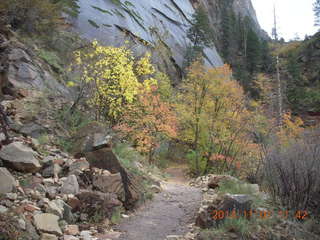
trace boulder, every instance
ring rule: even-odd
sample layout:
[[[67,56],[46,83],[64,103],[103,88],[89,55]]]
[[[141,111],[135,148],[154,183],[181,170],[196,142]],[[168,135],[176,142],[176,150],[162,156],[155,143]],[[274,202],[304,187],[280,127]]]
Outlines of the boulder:
[[[244,194],[225,194],[225,195],[222,201],[218,207],[218,210],[228,211],[230,212],[234,210],[238,212],[238,214],[243,216],[244,214],[244,212],[249,212],[253,201],[251,196]]]
[[[0,214],[3,214],[7,212],[8,210],[8,208],[4,206],[0,205]]]
[[[88,161],[84,158],[79,158],[81,159],[78,159],[72,163],[70,164],[69,169],[69,173],[70,175],[74,174],[78,174],[76,173],[81,172],[85,170],[89,169],[90,165]]]
[[[97,122],[93,122],[82,128],[77,133],[74,138],[76,140],[74,144],[75,147],[72,151],[76,157],[85,157],[89,163],[91,167],[107,170],[114,174],[120,173],[121,178],[123,186],[125,199],[124,202],[124,206],[128,209],[132,208],[138,201],[141,195],[143,187],[134,175],[130,174],[121,164],[117,157],[112,150],[112,145],[111,141],[110,132],[107,127]]]
[[[59,206],[61,204],[57,204],[57,202],[55,201],[50,201],[47,206],[46,211],[47,213],[51,213],[55,215],[59,216],[60,220],[61,219],[63,218],[63,214],[64,210],[63,207]]]
[[[249,195],[241,194],[226,194],[222,196],[216,195],[212,195],[213,199],[208,199],[204,202],[207,204],[201,206],[198,212],[196,219],[196,226],[203,228],[217,227],[221,222],[225,220],[225,215],[220,218],[215,218],[213,214],[216,211],[221,211],[225,214],[235,212],[237,216],[245,216],[245,212],[250,212],[252,203],[252,199]]]
[[[79,185],[77,179],[75,175],[70,175],[63,183],[61,190],[61,193],[68,194],[77,194],[79,191]]]
[[[41,135],[47,132],[47,130],[42,126],[38,124],[33,122],[29,122],[29,123],[23,125],[19,130],[19,132],[23,134],[23,135],[30,136],[33,138],[37,138]]]
[[[24,172],[33,173],[37,172],[41,167],[41,166],[37,158],[38,157],[38,153],[37,153],[30,148],[24,144],[20,142],[14,142],[10,144],[3,147],[0,152],[0,157],[5,165],[14,169],[18,171]]]
[[[38,231],[41,231],[46,233],[50,233],[61,236],[62,234],[62,232],[60,228],[58,223],[59,217],[53,214],[46,213],[42,213],[40,214],[36,214],[34,217],[34,223]]]
[[[103,175],[97,175],[93,177],[93,186],[95,187],[100,191],[106,193],[113,193],[117,194],[118,198],[124,201],[124,190],[120,173],[115,173],[117,174]]]
[[[0,168],[0,194],[8,193],[13,191],[16,187],[17,184],[15,179],[11,174],[6,168]]]
[[[86,191],[82,191],[78,194],[76,196],[80,201],[80,209],[82,209],[82,213],[86,214],[90,217],[94,216],[97,214],[100,216],[107,218],[111,218],[113,212],[115,208],[120,206],[123,204],[118,200],[116,195],[112,193],[106,193],[84,190]]]
[[[59,164],[53,163],[51,165],[43,169],[42,174],[42,176],[47,178],[51,177],[55,177],[59,175],[61,173],[62,169]]]

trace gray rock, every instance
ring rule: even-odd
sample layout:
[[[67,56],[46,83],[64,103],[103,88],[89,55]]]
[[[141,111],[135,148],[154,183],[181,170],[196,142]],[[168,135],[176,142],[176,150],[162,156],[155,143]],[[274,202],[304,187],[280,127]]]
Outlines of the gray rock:
[[[36,123],[32,122],[25,124],[19,131],[23,134],[29,136],[31,136],[33,138],[37,138],[42,134],[46,133],[46,129],[42,126]]]
[[[80,235],[83,240],[91,240],[92,239],[91,236],[91,232],[89,231],[81,231]]]
[[[53,164],[47,167],[42,171],[42,175],[45,177],[52,177],[57,176],[61,173],[62,169],[59,164]]]
[[[53,199],[56,197],[57,193],[57,187],[53,186],[49,186],[48,188],[47,186],[46,193],[48,197],[48,198]]]
[[[18,221],[19,226],[22,230],[26,230],[26,222],[21,218],[19,218]]]
[[[8,208],[4,206],[0,205],[0,214],[6,213],[8,210]]]
[[[77,171],[77,174],[80,170],[80,172],[85,170],[88,169],[89,169],[90,165],[88,161],[84,158],[82,158],[77,160],[72,163],[71,164],[69,167],[69,171],[70,175],[75,174]]]
[[[60,220],[61,219],[63,218],[63,214],[64,210],[63,207],[59,206],[56,202],[57,201],[50,201],[47,206],[46,211],[47,213],[51,213],[55,215],[59,216]]]
[[[6,193],[6,198],[7,198],[13,201],[17,199],[18,195],[15,193]]]
[[[65,221],[70,224],[71,222],[72,224],[75,220],[75,219],[72,213],[72,208],[66,203],[62,200],[60,199],[56,199],[58,200],[55,200],[56,205],[60,207],[62,210],[63,208],[63,216],[62,216]]]
[[[8,193],[13,191],[16,187],[16,181],[15,179],[7,169],[1,167],[0,170],[0,194]]]
[[[42,213],[40,214],[36,214],[34,217],[34,223],[38,231],[42,231],[42,232],[55,234],[61,236],[62,234],[62,232],[60,228],[58,223],[59,217],[53,214],[46,213]]]
[[[68,194],[75,194],[79,193],[79,185],[77,179],[75,175],[70,175],[63,183],[61,190],[61,193]]]
[[[3,147],[0,152],[0,158],[3,160],[4,164],[18,171],[25,172],[35,173],[36,172],[41,168],[41,166],[37,158],[38,154],[30,148],[20,142],[14,142],[10,144]]]
[[[51,234],[43,233],[41,236],[41,240],[58,240],[57,236]]]
[[[19,48],[14,48],[14,50],[13,48],[9,54],[8,53],[8,58],[10,61],[14,61],[21,60],[27,62],[31,61],[30,56],[29,58],[29,54],[28,56],[25,51]]]
[[[92,143],[93,150],[96,150],[110,146],[110,140],[113,138],[109,135],[107,135],[100,133],[95,133],[93,136],[93,145]]]
[[[39,240],[40,238],[40,237],[37,232],[35,228],[32,223],[28,220],[25,221],[26,225],[26,229],[27,235],[24,240]]]

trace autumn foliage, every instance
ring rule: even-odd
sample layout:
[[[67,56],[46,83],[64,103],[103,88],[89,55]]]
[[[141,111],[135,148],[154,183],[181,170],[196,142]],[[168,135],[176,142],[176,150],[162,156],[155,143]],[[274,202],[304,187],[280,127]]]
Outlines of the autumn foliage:
[[[148,90],[153,85],[157,82],[149,76],[154,73],[154,68],[150,62],[150,57],[149,53],[140,59],[135,59],[132,55],[131,51],[124,47],[119,48],[110,46],[102,46],[96,41],[94,41],[89,49],[82,50],[75,52],[75,63],[81,71],[81,80],[91,85],[88,104],[96,111],[96,119],[104,118],[114,124],[118,120],[125,109],[127,104],[132,104],[135,100],[141,88]]]
[[[194,152],[192,161],[194,162],[193,169],[196,174],[205,173],[212,170],[222,172],[234,170],[234,171],[247,164],[249,159],[253,160],[258,151],[258,147],[252,140],[251,133],[254,122],[253,113],[248,110],[246,106],[247,100],[241,87],[238,82],[233,79],[230,67],[226,65],[215,68],[207,68],[199,62],[196,62],[190,67],[188,77],[181,86],[180,102],[178,108],[181,121],[181,133],[180,137],[185,141],[191,144]]]
[[[136,146],[138,151],[147,154],[150,162],[154,159],[152,157],[155,149],[159,146],[159,142],[165,138],[175,138],[177,135],[177,118],[170,104],[161,100],[161,97],[157,90],[157,86],[153,85],[150,90],[141,90],[141,91],[136,101],[127,106],[126,110],[123,115],[120,123],[114,129],[122,131],[122,134],[132,140]]]

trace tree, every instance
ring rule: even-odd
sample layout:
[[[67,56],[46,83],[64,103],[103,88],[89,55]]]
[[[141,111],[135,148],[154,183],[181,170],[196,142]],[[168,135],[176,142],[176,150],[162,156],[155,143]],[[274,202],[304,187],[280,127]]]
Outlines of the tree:
[[[156,85],[152,85],[150,92],[149,90],[142,89],[136,101],[128,105],[119,124],[116,125],[115,129],[119,130],[127,137],[135,143],[137,150],[148,155],[149,163],[153,163],[153,158],[154,150],[159,146],[159,142],[165,138],[173,138],[177,136],[177,120],[170,104],[162,100],[160,94]]]
[[[251,137],[251,128],[253,128],[253,114],[246,107],[246,99],[243,90],[237,81],[233,80],[231,70],[228,65],[216,68],[207,68],[198,61],[191,65],[188,76],[181,85],[181,92],[177,112],[179,113],[180,125],[180,139],[192,147],[192,153],[188,156],[192,158],[194,165],[191,169],[198,175],[208,172],[213,165],[212,162],[219,162],[219,164],[214,166],[216,171],[222,172],[233,169],[237,165],[247,163],[253,159],[257,152],[257,147],[254,143]]]
[[[187,69],[192,62],[196,61],[199,57],[203,57],[203,48],[212,46],[213,42],[213,31],[210,25],[210,22],[207,13],[203,7],[199,7],[192,16],[191,25],[187,32],[187,37],[192,41],[192,45],[187,47],[186,55],[184,64],[184,68]]]
[[[314,3],[313,7],[315,16],[315,26],[320,26],[320,0],[316,0]]]
[[[247,52],[247,56],[246,54],[247,60],[247,65],[248,71],[252,74],[258,71],[259,69],[259,65],[261,62],[261,45],[260,40],[256,33],[250,28],[248,32],[247,43],[247,48],[246,46]]]
[[[210,24],[208,16],[204,8],[203,7],[199,7],[192,16],[192,24],[187,33],[187,37],[190,39],[194,46],[205,47],[209,47],[212,45],[213,41],[213,32],[211,27]]]
[[[89,105],[96,111],[96,119],[101,119],[102,116],[112,124],[114,124],[120,117],[127,105],[133,103],[135,100],[140,88],[149,89],[157,81],[149,76],[154,73],[154,68],[150,63],[150,57],[149,53],[140,59],[136,59],[132,56],[130,51],[124,47],[117,48],[112,46],[107,47],[99,45],[97,41],[94,41],[89,49],[85,49],[75,52],[75,65],[79,68],[81,77],[80,82],[85,82],[91,86],[91,91],[89,94]]]

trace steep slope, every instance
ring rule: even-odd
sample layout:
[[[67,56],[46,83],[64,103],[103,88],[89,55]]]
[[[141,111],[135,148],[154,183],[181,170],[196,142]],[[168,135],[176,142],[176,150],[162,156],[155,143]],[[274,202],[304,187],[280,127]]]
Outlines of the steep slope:
[[[135,42],[134,46],[131,46],[136,53],[140,54],[147,50],[154,51],[161,44],[163,48],[161,52],[166,52],[166,57],[159,53],[161,61],[163,62],[167,71],[181,74],[181,69],[187,47],[190,43],[186,35],[187,30],[190,26],[190,20],[195,8],[202,4],[207,8],[210,16],[213,28],[219,31],[221,27],[221,9],[215,7],[219,1],[203,0],[200,2],[196,0],[185,1],[169,0],[134,0],[130,1],[112,0],[93,0],[89,3],[84,0],[79,0],[80,10],[80,14],[78,18],[72,20],[76,30],[84,37],[91,40],[98,39],[104,43],[119,46],[124,44],[126,40],[131,40]],[[238,0],[233,3],[234,11],[244,16],[250,16],[256,25],[257,31],[261,31],[260,27],[250,0]],[[205,49],[206,60],[208,65],[215,66],[222,65],[222,60],[215,47]]]
[[[192,6],[188,1],[160,0],[137,0],[124,2],[107,0],[108,1],[94,0],[89,3],[84,0],[79,0],[80,10],[80,14],[78,18],[74,20],[75,28],[84,37],[90,39],[98,39],[104,43],[118,46],[123,45],[126,40],[131,40],[135,42],[134,51],[139,54],[147,50],[152,50],[157,47],[157,43],[161,42],[165,49],[169,54],[169,59],[168,66],[174,66],[176,71],[179,72],[182,65],[186,46],[190,43],[186,36],[186,32],[190,24],[191,15],[195,12]],[[215,48],[210,49],[206,49],[207,63],[213,66],[218,66],[222,64],[221,59]]]

